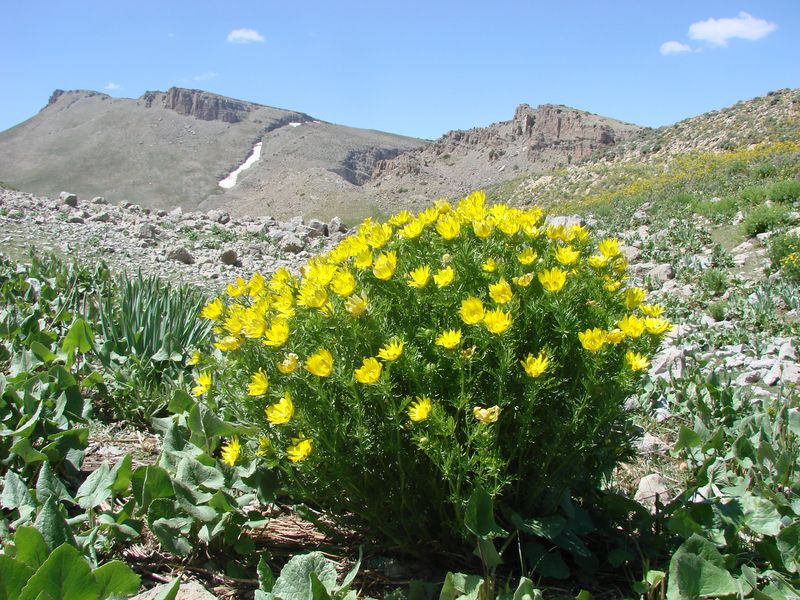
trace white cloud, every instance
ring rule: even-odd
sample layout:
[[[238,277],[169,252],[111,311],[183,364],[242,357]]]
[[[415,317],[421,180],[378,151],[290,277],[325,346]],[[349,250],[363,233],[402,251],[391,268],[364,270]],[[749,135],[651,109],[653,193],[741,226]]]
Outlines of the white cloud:
[[[243,43],[241,44],[256,42],[265,42],[264,37],[255,30],[253,29],[243,28],[233,30],[228,34],[227,41],[231,43]]]
[[[730,39],[737,38],[754,41],[765,37],[776,29],[777,25],[762,19],[758,19],[745,12],[740,12],[738,17],[730,18],[710,19],[693,23],[689,26],[689,38],[696,40],[704,41],[713,46],[727,46]]]
[[[121,85],[113,82],[109,82],[105,87],[106,90],[119,90],[121,87]]]
[[[673,40],[665,42],[660,46],[660,53],[663,55],[679,54],[682,53],[691,52],[692,50],[690,46]]]
[[[192,78],[196,81],[205,81],[213,79],[217,77],[219,73],[213,72],[205,72],[195,76]]]

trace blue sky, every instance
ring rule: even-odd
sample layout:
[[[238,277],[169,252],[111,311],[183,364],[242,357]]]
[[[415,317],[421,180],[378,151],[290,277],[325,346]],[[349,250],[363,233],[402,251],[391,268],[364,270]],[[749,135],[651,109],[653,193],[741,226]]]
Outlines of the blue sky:
[[[451,129],[462,129],[510,119],[517,104],[559,103],[646,126],[664,125],[776,89],[800,85],[800,1],[565,0],[533,1],[321,1],[317,2],[137,0],[2,1],[0,48],[0,131],[35,115],[54,89],[92,89],[120,97],[138,98],[145,90],[164,90],[172,86],[199,88],[240,99],[303,112],[327,121],[433,139]]]

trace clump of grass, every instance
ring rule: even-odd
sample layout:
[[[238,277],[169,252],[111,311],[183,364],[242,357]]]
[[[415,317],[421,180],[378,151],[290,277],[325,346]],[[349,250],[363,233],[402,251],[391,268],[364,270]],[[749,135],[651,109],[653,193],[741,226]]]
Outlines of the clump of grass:
[[[750,211],[745,218],[743,224],[746,233],[750,236],[754,236],[758,234],[773,231],[791,222],[791,218],[788,209],[783,205],[766,205],[757,206]]]
[[[728,288],[729,282],[729,278],[727,273],[724,269],[712,268],[705,271],[701,277],[701,285],[706,291],[715,296],[720,295]]]

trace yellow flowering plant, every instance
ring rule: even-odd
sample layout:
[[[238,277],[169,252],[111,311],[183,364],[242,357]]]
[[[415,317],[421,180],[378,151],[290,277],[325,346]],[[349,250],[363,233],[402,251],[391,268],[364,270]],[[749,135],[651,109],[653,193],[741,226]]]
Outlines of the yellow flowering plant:
[[[585,226],[545,225],[541,209],[488,204],[478,191],[452,205],[441,200],[416,215],[404,212],[382,223],[368,219],[329,253],[312,259],[296,278],[282,269],[269,277],[237,282],[205,308],[202,316],[212,321],[224,359],[213,385],[222,409],[260,431],[250,445],[259,444],[258,459],[279,469],[285,493],[348,527],[359,528],[411,552],[420,551],[420,539],[452,548],[465,547],[464,516],[472,491],[482,489],[509,514],[541,515],[547,498],[595,484],[631,453],[629,421],[623,405],[670,325],[657,305],[647,304],[641,290],[627,286],[617,239],[594,240]],[[206,386],[198,376],[197,394]]]

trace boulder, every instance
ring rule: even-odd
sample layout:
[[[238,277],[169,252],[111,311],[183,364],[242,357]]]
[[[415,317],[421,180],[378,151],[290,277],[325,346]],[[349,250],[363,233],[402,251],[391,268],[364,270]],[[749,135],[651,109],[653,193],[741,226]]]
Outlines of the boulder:
[[[655,509],[656,497],[663,504],[667,504],[671,499],[667,480],[661,475],[657,473],[653,473],[645,476],[641,479],[634,497],[636,501]]]
[[[280,249],[286,252],[296,254],[300,252],[304,249],[305,245],[303,241],[295,235],[290,233],[282,237],[279,242],[278,245]]]
[[[62,191],[59,196],[60,199],[64,205],[74,208],[78,207],[78,197],[76,194]]]
[[[329,230],[328,225],[319,220],[315,219],[311,219],[307,225],[312,231],[317,233],[312,237],[320,237],[329,235]]]
[[[220,256],[220,260],[223,264],[231,266],[240,266],[241,264],[236,250],[232,249],[227,249],[222,252]]]
[[[91,204],[98,205],[104,205],[108,204],[107,200],[104,197],[100,196],[92,197]]]
[[[217,600],[217,597],[206,590],[203,586],[198,583],[193,581],[181,582],[175,600]],[[132,597],[128,600],[154,600],[162,595],[171,584],[166,583],[157,586],[147,591]]]
[[[190,265],[195,263],[195,259],[189,251],[184,247],[178,247],[168,252],[167,257],[170,260],[178,262],[185,264]]]
[[[328,225],[328,229],[329,233],[346,233],[348,229],[347,228],[338,216],[332,218]]]

